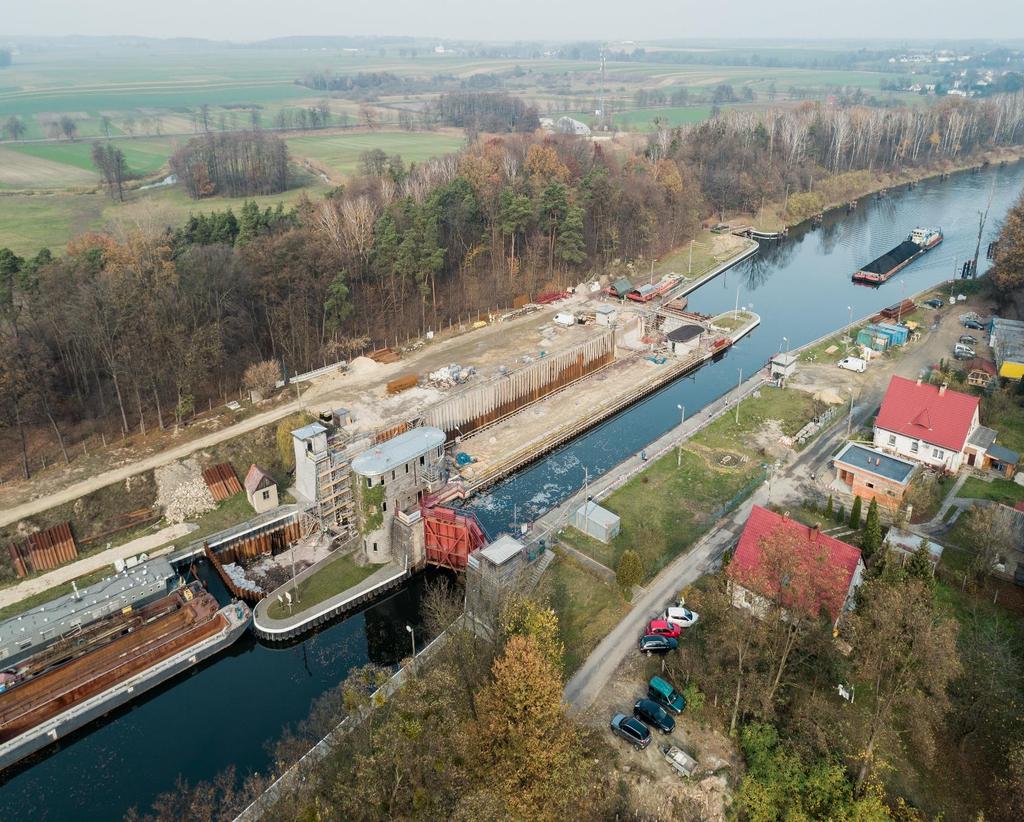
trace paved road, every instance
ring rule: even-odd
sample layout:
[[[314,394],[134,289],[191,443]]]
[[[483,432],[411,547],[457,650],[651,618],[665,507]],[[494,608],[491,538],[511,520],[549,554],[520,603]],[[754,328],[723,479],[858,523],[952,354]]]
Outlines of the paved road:
[[[598,645],[566,685],[564,696],[572,711],[583,712],[590,706],[629,653],[636,653],[635,644],[646,622],[661,612],[680,591],[710,569],[737,538],[753,504],[781,503],[790,500],[796,503],[805,499],[813,492],[821,492],[832,478],[827,465],[832,453],[846,437],[847,420],[840,420],[774,475],[771,484],[760,486],[750,499],[682,556],[663,569],[634,601],[633,608]],[[939,325],[923,332],[921,340],[891,360],[876,362],[865,375],[853,375],[833,367],[814,366],[807,371],[819,371],[831,384],[854,387],[854,406],[851,428],[854,432],[878,409],[892,374],[915,378],[926,367],[945,355],[961,330],[956,317],[963,309],[943,310]]]

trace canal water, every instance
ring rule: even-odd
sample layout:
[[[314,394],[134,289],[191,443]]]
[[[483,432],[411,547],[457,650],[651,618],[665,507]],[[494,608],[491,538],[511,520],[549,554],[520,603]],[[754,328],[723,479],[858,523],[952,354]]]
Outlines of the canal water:
[[[878,199],[864,199],[855,212],[829,215],[821,228],[794,231],[786,242],[771,246],[689,295],[692,309],[712,314],[733,308],[738,303],[759,313],[763,323],[719,360],[672,384],[495,487],[471,504],[492,534],[534,518],[582,487],[585,467],[594,478],[678,424],[680,403],[693,414],[737,384],[741,372],[749,376],[788,343],[792,348],[818,338],[854,318],[863,317],[952,275],[955,266],[974,254],[979,212],[993,196],[981,254],[997,232],[999,223],[1024,186],[1024,163],[1006,167],[934,181]],[[427,576],[423,574],[395,595],[288,648],[271,648],[246,635],[229,651],[66,740],[60,746],[0,775],[0,819],[113,820],[133,806],[145,811],[159,793],[173,790],[179,775],[191,783],[209,779],[233,764],[240,775],[269,768],[269,747],[287,726],[303,720],[316,697],[338,684],[352,668],[370,661],[391,667],[409,652],[408,624],[419,626],[419,608]],[[878,289],[853,285],[850,273],[898,243],[917,225],[942,227],[946,241]]]
[[[976,250],[979,213],[993,197],[980,250],[979,273],[986,270],[985,252],[989,241],[996,237],[1001,220],[1024,188],[1024,162],[1010,166],[927,181],[908,191],[905,187],[882,198],[864,198],[855,212],[830,212],[820,228],[801,227],[779,244],[763,244],[760,252],[688,295],[690,309],[712,315],[744,305],[760,315],[762,324],[731,349],[726,356],[673,383],[573,441],[532,466],[511,476],[470,504],[490,534],[534,519],[582,488],[587,469],[592,480],[679,424],[681,404],[690,416],[738,384],[741,369],[747,378],[787,345],[794,348],[817,339],[850,321],[870,315],[951,276]],[[917,226],[941,226],[945,241],[878,288],[852,283],[851,273],[899,243]]]

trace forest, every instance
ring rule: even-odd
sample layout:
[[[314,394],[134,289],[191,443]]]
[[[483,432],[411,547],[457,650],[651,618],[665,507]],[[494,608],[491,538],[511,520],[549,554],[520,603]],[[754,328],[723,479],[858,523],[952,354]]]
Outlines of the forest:
[[[288,152],[286,144],[278,137],[254,129],[250,131],[225,133],[208,133],[201,137],[191,139],[170,157],[171,170],[194,200],[216,195],[222,196],[239,197],[280,193],[288,188]]]
[[[609,152],[599,143],[537,132],[482,136],[459,153],[408,166],[396,160],[373,165],[321,199],[302,198],[292,211],[260,209],[255,205],[191,220],[184,226],[149,225],[82,234],[58,257],[46,252],[26,259],[0,249],[0,332],[5,356],[0,363],[0,424],[9,430],[28,474],[25,428],[49,429],[56,449],[64,450],[66,429],[130,433],[187,421],[196,408],[234,396],[248,365],[272,359],[291,375],[359,353],[366,340],[395,343],[479,311],[510,305],[513,299],[578,283],[623,262],[652,259],[688,241],[710,213],[733,209],[755,210],[763,200],[788,200],[791,214],[819,181],[850,171],[896,169],[965,158],[978,148],[1015,143],[1024,136],[1024,93],[981,101],[947,100],[931,108],[887,111],[830,109],[808,104],[789,112],[731,113],[692,128],[659,131],[635,154]],[[252,165],[265,185],[281,185],[286,152],[274,137],[256,132],[197,137],[174,162],[194,197],[236,186],[254,193],[237,175]]]

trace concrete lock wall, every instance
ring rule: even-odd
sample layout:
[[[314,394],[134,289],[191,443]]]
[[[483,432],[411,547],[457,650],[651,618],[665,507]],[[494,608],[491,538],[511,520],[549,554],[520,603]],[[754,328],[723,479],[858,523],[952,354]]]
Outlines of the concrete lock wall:
[[[575,347],[539,360],[511,373],[507,377],[461,392],[426,412],[426,423],[444,430],[450,439],[457,435],[464,436],[479,428],[501,419],[556,390],[609,364],[614,360],[615,332],[610,330]]]

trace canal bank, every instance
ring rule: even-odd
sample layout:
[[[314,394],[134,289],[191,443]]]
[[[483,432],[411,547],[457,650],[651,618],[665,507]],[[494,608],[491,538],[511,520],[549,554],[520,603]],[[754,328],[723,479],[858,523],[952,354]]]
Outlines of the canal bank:
[[[504,480],[473,504],[492,532],[505,529],[514,517],[533,520],[580,488],[587,468],[593,481],[679,424],[679,403],[692,415],[736,386],[740,369],[751,375],[788,340],[795,348],[849,322],[848,305],[856,316],[869,316],[901,299],[899,279],[905,279],[906,297],[950,276],[954,259],[973,255],[977,229],[976,210],[986,205],[992,180],[997,181],[986,242],[1024,182],[1020,166],[931,182],[868,204],[853,213],[830,216],[821,228],[795,230],[784,244],[764,247],[761,253],[696,290],[690,297],[694,309],[710,315],[732,310],[737,301],[760,314],[763,323],[722,358],[671,384],[530,467]],[[304,718],[314,698],[336,684],[352,666],[372,658],[396,661],[409,652],[405,621],[417,619],[416,578],[396,595],[286,648],[269,648],[247,636],[226,655],[161,689],[130,708],[118,711],[89,733],[65,741],[55,753],[2,778],[0,812],[4,818],[117,819],[132,804],[144,809],[159,792],[173,790],[179,773],[190,782],[208,780],[233,763],[241,774],[268,768],[271,760],[263,744],[279,737],[283,727]],[[853,286],[849,278],[854,268],[918,224],[942,224],[947,242],[879,290]],[[140,757],[139,739],[160,742]]]

